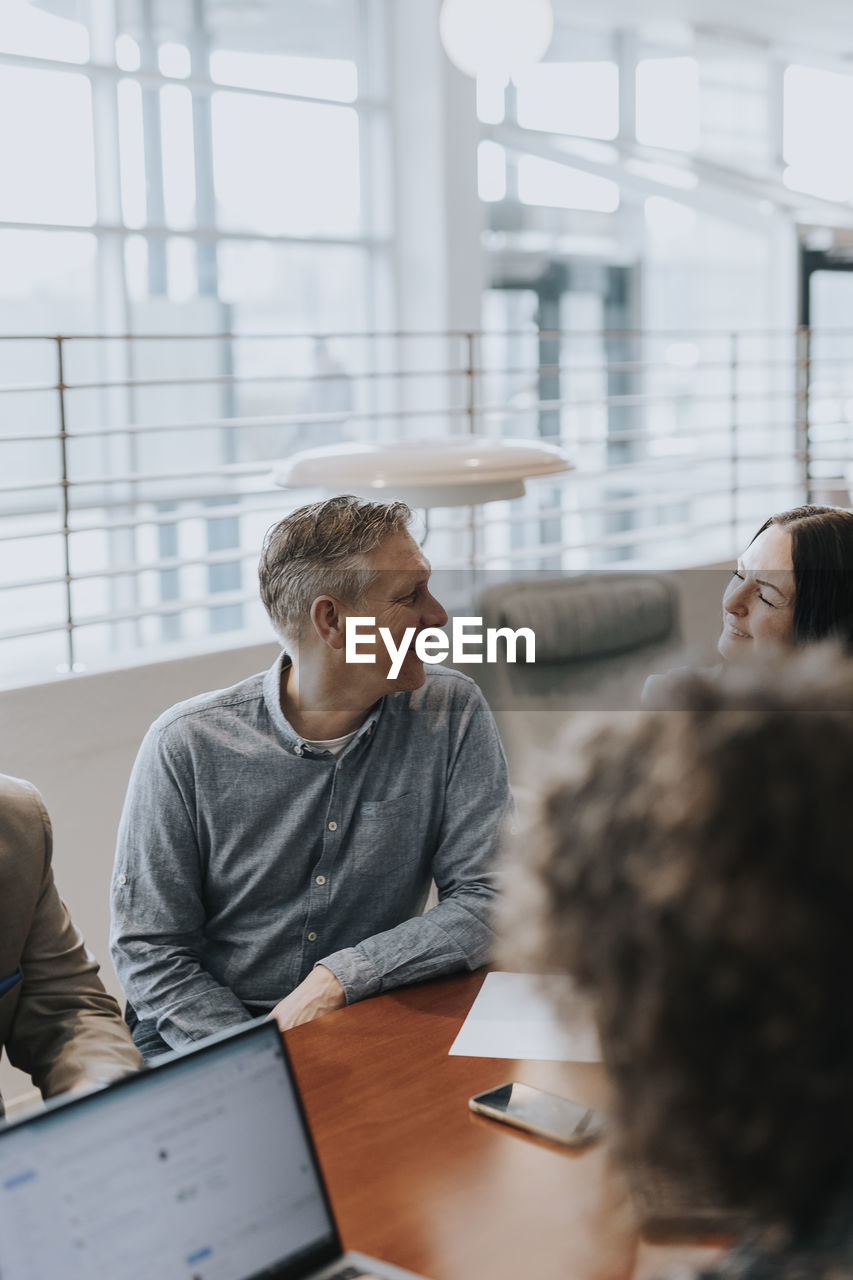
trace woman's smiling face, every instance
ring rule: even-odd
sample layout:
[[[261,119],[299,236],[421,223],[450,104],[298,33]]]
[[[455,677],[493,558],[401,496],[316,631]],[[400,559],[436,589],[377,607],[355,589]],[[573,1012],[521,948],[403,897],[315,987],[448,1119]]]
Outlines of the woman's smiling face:
[[[724,659],[736,661],[754,654],[760,654],[763,649],[793,643],[795,587],[790,534],[781,525],[770,525],[750,545],[742,555],[723,596],[723,626],[717,648]]]

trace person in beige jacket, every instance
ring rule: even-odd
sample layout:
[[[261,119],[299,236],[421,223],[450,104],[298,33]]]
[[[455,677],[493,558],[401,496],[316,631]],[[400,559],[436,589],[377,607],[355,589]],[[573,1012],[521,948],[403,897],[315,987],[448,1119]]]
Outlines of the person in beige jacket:
[[[12,1064],[28,1073],[46,1098],[84,1085],[111,1080],[136,1069],[142,1064],[115,1001],[107,994],[98,976],[98,965],[86,947],[56,889],[52,870],[52,832],[49,818],[39,792],[30,783],[0,773],[0,1050],[4,1047]]]

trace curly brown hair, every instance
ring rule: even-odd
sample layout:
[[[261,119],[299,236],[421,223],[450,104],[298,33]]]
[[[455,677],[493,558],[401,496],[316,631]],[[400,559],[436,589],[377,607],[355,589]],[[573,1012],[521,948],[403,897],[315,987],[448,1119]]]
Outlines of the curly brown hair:
[[[692,1173],[700,1156],[704,1174],[728,1204],[768,1222],[807,1229],[850,1172],[853,1148],[853,857],[850,849],[853,802],[853,664],[819,646],[756,671],[685,676],[668,694],[679,709],[586,717],[565,748],[562,777],[543,798],[538,835],[510,868],[504,906],[504,958],[545,973],[569,972],[594,999],[605,1061],[613,1080],[618,1131],[626,1154],[677,1178]]]

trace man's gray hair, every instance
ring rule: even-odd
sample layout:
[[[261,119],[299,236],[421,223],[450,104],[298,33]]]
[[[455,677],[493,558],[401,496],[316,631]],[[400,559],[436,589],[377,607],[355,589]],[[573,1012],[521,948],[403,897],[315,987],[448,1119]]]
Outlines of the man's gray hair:
[[[284,642],[298,640],[307,630],[310,605],[319,596],[328,595],[351,604],[363,599],[381,571],[367,569],[361,560],[390,535],[408,530],[412,517],[411,509],[402,501],[380,502],[363,500],[352,495],[340,495],[327,500],[301,507],[270,528],[265,537],[259,566],[260,596],[277,633]]]

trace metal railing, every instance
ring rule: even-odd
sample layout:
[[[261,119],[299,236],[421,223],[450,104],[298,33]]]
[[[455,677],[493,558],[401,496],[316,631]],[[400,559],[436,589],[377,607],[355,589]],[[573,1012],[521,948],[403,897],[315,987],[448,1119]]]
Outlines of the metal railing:
[[[853,387],[846,376],[853,331],[635,332],[561,333],[526,331],[495,333],[195,334],[20,336],[0,338],[0,682],[13,683],[204,645],[216,636],[247,637],[270,634],[257,601],[254,566],[265,526],[313,495],[282,491],[271,483],[271,464],[300,448],[349,440],[435,438],[462,432],[543,439],[564,446],[575,467],[569,474],[530,483],[524,499],[431,514],[426,547],[434,563],[512,571],[519,568],[578,569],[624,564],[668,566],[711,562],[730,557],[771,510],[818,498],[849,505]]]

